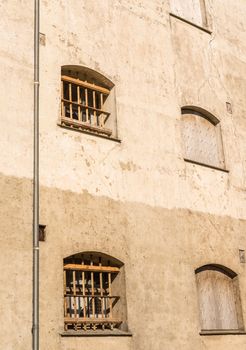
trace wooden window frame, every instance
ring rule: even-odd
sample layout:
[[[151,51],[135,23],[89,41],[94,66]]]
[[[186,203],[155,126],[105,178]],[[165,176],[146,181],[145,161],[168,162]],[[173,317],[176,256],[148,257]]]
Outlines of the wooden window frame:
[[[95,84],[90,83],[82,80],[73,78],[66,75],[61,75],[61,126],[64,126],[108,137],[112,136],[112,130],[106,127],[106,123],[111,113],[103,109],[104,103],[110,93],[110,90]],[[76,91],[76,102],[73,98],[72,89]],[[68,98],[65,98],[65,87],[68,87]],[[88,97],[90,93],[92,96],[92,106],[90,103]],[[81,94],[85,95],[85,100],[81,102]],[[99,108],[96,99],[99,95],[100,97]],[[75,113],[76,118],[72,117]]]
[[[103,267],[100,256],[98,265],[94,265],[96,260],[91,257],[90,264],[84,264],[84,259],[82,259],[81,264],[73,263],[64,263],[64,327],[65,331],[73,330],[74,331],[98,331],[112,330],[119,327],[123,321],[114,316],[114,305],[120,298],[120,296],[112,294],[112,280],[115,276],[115,275],[120,273],[120,268],[115,266],[111,266],[109,261],[108,266],[104,266]],[[99,281],[99,287],[95,285],[95,280]]]

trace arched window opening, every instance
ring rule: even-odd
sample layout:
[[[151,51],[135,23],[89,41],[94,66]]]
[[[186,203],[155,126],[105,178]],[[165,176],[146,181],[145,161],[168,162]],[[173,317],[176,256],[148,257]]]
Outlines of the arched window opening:
[[[196,276],[200,313],[201,331],[216,331],[243,330],[244,330],[239,290],[239,287],[237,275],[231,270],[219,265],[205,265],[195,271]]]
[[[116,137],[116,116],[114,96],[114,84],[108,79],[99,73],[89,68],[77,66],[63,66],[61,70],[61,125],[67,127],[90,133],[98,134],[108,137]]]
[[[187,106],[182,108],[181,124],[182,140],[183,138],[184,160],[217,168],[224,169],[225,165],[224,157],[222,140],[220,124],[218,119],[210,113],[200,108]]]
[[[116,328],[123,330],[127,330],[126,321],[125,280],[124,275],[124,266],[120,261],[110,256],[101,253],[89,252],[83,252],[64,259],[64,318],[65,330],[85,331],[92,330],[104,330],[108,329],[112,330]]]

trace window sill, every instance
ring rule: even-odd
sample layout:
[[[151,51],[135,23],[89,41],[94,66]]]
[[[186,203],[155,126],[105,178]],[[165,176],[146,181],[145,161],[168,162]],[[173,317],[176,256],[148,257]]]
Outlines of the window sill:
[[[131,337],[133,333],[129,332],[123,331],[117,329],[114,330],[106,330],[102,331],[97,330],[95,331],[91,330],[85,331],[65,331],[59,334],[63,337],[86,337],[90,336],[99,337],[121,336],[126,337]]]
[[[113,141],[120,143],[122,142],[120,138],[109,136],[95,132],[95,131],[89,128],[87,129],[80,128],[78,127],[74,127],[71,125],[67,125],[60,122],[58,122],[57,125],[63,128],[71,130],[78,132],[87,134],[88,135],[92,135],[101,138]]]
[[[169,13],[170,16],[175,18],[186,23],[195,27],[211,35],[212,33],[212,31],[206,27],[198,25],[199,24],[195,24],[195,23],[188,20],[173,13]]]
[[[224,168],[218,167],[211,165],[199,162],[186,158],[184,158],[184,161],[190,163],[197,165],[198,165],[212,169],[225,172],[228,173],[229,173],[229,170],[228,170]]]
[[[246,335],[246,334],[245,330],[202,330],[199,334],[202,336],[206,336],[219,335]]]

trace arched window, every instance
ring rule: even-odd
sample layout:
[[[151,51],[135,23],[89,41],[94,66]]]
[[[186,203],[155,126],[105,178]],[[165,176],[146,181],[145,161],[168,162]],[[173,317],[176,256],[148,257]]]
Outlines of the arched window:
[[[216,330],[221,330],[225,331],[234,330],[244,330],[239,290],[238,279],[236,273],[227,268],[217,265],[206,265],[195,270],[196,276],[199,303],[201,328],[203,331]]]
[[[225,168],[222,140],[220,124],[218,119],[210,113],[200,108],[187,106],[182,108],[181,125],[183,144],[184,159],[193,162],[200,164],[223,169]]]
[[[61,70],[61,118],[60,125],[86,132],[103,136],[117,138],[116,121],[115,101],[114,92],[114,84],[108,79],[99,73],[89,68],[77,66],[63,66]]]
[[[127,331],[126,320],[125,281],[124,274],[124,266],[120,261],[110,256],[101,253],[89,252],[84,252],[64,258],[64,318],[65,330],[85,331],[90,330],[104,330],[108,329],[112,330],[116,328]]]

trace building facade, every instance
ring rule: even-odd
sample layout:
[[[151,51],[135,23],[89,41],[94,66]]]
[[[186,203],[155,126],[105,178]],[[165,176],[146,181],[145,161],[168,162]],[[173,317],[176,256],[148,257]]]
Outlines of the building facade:
[[[151,0],[72,0],[41,0],[40,54],[40,224],[45,233],[40,245],[40,349],[51,350],[112,349],[127,350],[191,350],[245,350],[246,294],[245,264],[246,194],[246,98],[246,78],[245,1],[219,0]],[[1,237],[1,318],[0,343],[3,350],[30,350],[32,341],[32,247],[33,111],[33,5],[31,1],[21,0],[17,3],[3,0],[0,5],[2,17],[0,54],[1,98]]]

